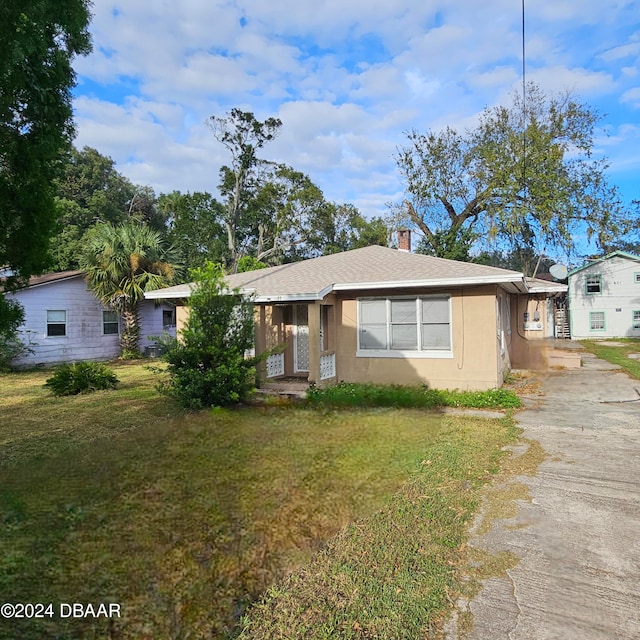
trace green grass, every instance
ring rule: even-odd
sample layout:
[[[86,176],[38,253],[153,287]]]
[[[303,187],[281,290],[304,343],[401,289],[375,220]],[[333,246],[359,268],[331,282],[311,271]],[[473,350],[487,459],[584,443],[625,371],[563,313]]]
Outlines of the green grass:
[[[625,346],[615,346],[605,341],[580,341],[584,348],[598,357],[614,364],[618,365],[625,371],[634,378],[640,379],[640,361],[629,358],[629,354],[636,354],[640,353],[640,340],[627,338],[629,339],[615,339],[610,342],[623,344]]]
[[[434,443],[427,447],[417,473],[377,512],[343,529],[313,561],[270,589],[266,597],[244,617],[241,638],[246,640],[343,639],[376,638],[407,640],[436,637],[442,630],[443,619],[457,593],[470,590],[460,569],[470,561],[465,544],[471,519],[478,506],[483,486],[497,470],[504,455],[502,447],[515,434],[508,421],[463,420],[459,417],[448,420]],[[485,560],[489,565],[495,560],[488,556]]]
[[[440,417],[419,412],[379,410],[345,414],[287,408],[253,408],[183,414],[154,390],[155,378],[139,364],[114,367],[121,382],[116,390],[58,399],[42,386],[50,372],[28,372],[0,377],[0,592],[11,602],[101,602],[108,600],[121,603],[125,619],[116,622],[116,638],[223,637],[232,631],[246,604],[258,598],[272,583],[311,558],[341,527],[380,508],[418,466],[420,455],[436,437],[442,425]],[[46,621],[0,622],[0,637],[107,638],[108,632],[105,621]]]
[[[506,389],[496,389],[485,391],[466,391],[429,389],[418,386],[384,385],[343,383],[321,389],[315,388],[308,393],[308,403],[312,406],[347,407],[388,407],[417,408],[456,407],[485,408],[516,408],[521,406],[521,401],[513,391]]]

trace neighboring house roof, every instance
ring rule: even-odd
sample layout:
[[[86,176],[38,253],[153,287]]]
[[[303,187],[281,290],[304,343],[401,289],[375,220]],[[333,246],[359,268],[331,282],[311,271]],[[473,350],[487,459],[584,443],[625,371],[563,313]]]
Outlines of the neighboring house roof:
[[[39,276],[32,276],[29,280],[27,287],[29,288],[76,277],[83,276],[83,272],[78,270],[70,270],[68,271],[44,274]]]
[[[255,302],[279,302],[323,299],[330,291],[373,291],[383,289],[453,287],[469,285],[501,284],[515,292],[528,292],[523,273],[472,263],[461,262],[406,252],[379,246],[367,247],[293,263],[227,276],[226,280],[230,289],[237,289],[246,294],[253,294]],[[145,297],[151,299],[184,298],[190,295],[193,284],[184,284],[145,293]]]
[[[568,275],[571,276],[598,263],[615,257],[619,257],[633,261],[640,262],[640,256],[625,252],[621,251],[615,251],[600,258],[590,261],[586,264],[571,271]]]
[[[31,276],[27,284],[21,287],[14,292],[22,290],[52,283],[77,277],[84,275],[82,271],[76,270],[68,270],[68,271],[49,273],[37,276]],[[1,276],[0,280],[4,279]]]
[[[537,278],[525,277],[526,284],[528,293],[546,293],[551,294],[553,293],[558,294],[568,292],[568,285],[557,282],[553,282],[543,278]]]

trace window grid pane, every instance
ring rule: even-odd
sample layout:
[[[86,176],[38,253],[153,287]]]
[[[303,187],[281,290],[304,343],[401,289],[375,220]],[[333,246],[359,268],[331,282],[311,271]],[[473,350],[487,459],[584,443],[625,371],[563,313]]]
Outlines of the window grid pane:
[[[47,323],[66,323],[66,310],[47,310]]]
[[[386,300],[382,299],[383,300],[363,300],[360,304],[360,319],[362,324],[381,324],[387,322],[386,304]]]
[[[47,310],[47,336],[50,337],[66,336],[66,310]]]
[[[449,324],[422,324],[422,350],[450,350],[451,346],[450,341],[450,333]]]
[[[436,298],[432,298],[422,299],[422,323],[434,323],[438,324],[443,323],[449,323],[449,299],[445,297],[440,297]]]
[[[175,317],[175,308],[170,310],[163,310],[163,327],[168,327],[175,326],[176,322]]]
[[[423,350],[451,350],[450,322],[450,305],[448,297],[443,296],[422,299],[422,327],[421,331],[422,345]]]
[[[119,326],[118,317],[116,313],[112,311],[103,311],[103,335],[115,335],[119,333]]]
[[[633,313],[633,330],[640,329],[640,311],[638,310],[634,310]]]
[[[369,324],[367,325],[362,325],[360,331],[360,347],[363,349],[387,349],[387,325],[378,324],[378,325]]]
[[[603,330],[605,329],[605,316],[604,312],[590,312],[590,330],[594,331]]]
[[[399,299],[390,301],[391,311],[391,323],[407,323],[416,324],[416,299],[407,300]]]
[[[597,275],[593,275],[587,276],[586,281],[586,293],[590,294],[594,294],[601,293],[601,277],[598,273]]]
[[[417,328],[416,324],[394,324],[391,328],[391,349],[398,350],[417,350]]]
[[[418,347],[416,298],[411,299],[390,299],[390,305],[391,325],[390,329],[391,341],[390,348],[394,350],[416,350]]]

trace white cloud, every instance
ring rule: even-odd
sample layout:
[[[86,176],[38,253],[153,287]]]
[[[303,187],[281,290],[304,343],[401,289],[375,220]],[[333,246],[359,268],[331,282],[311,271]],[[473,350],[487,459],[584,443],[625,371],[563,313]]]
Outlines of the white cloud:
[[[621,102],[625,103],[629,103],[635,108],[640,108],[640,87],[635,87],[625,92],[621,97]]]
[[[640,55],[640,41],[616,47],[602,53],[600,57],[607,62],[612,62],[626,59],[632,57],[636,57]]]
[[[521,5],[510,0],[481,3],[474,0],[400,0],[393,2],[321,0],[309,4],[298,0],[237,0],[184,0],[180,2],[137,0],[94,0],[94,54],[75,63],[80,81],[76,103],[79,145],[88,144],[113,157],[122,172],[161,191],[205,189],[214,192],[224,152],[204,123],[208,115],[222,115],[234,106],[254,112],[260,120],[275,114],[283,120],[282,134],[263,151],[265,156],[304,171],[333,199],[354,201],[371,213],[402,191],[393,160],[394,149],[403,143],[405,130],[473,126],[484,107],[507,102],[521,80]],[[631,121],[639,104],[637,81],[640,34],[632,18],[638,0],[542,0],[526,3],[527,77],[552,92],[570,89],[614,118],[614,126]],[[629,141],[616,133],[607,149],[618,163],[617,152],[628,153]]]

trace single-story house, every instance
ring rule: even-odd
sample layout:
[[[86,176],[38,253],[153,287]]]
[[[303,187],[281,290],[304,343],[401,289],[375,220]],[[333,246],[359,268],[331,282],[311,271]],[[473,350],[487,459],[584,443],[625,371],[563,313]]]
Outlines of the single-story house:
[[[589,339],[611,337],[640,337],[640,256],[620,251],[616,251],[570,272],[568,278],[568,290],[572,337],[578,339]]]
[[[32,277],[26,287],[5,295],[18,301],[24,307],[25,319],[19,330],[19,338],[32,351],[16,359],[13,363],[19,367],[46,365],[85,360],[106,360],[118,357],[120,353],[119,340],[120,320],[116,313],[103,305],[87,286],[83,271],[66,271]],[[171,304],[159,304],[144,300],[140,306],[141,331],[140,348],[144,353],[146,347],[156,342],[148,337],[161,336],[164,332],[175,335],[175,306]]]
[[[424,384],[436,388],[485,389],[500,387],[507,372],[513,367],[525,367],[531,354],[526,343],[553,333],[547,326],[548,313],[534,314],[536,305],[566,291],[566,286],[525,278],[522,273],[471,263],[448,260],[377,246],[371,246],[313,259],[227,276],[228,286],[252,297],[255,307],[255,348],[257,355],[272,350],[263,373],[266,378],[297,377],[320,385],[339,381],[414,384]],[[184,305],[193,285],[185,284],[146,293],[147,299],[176,301],[178,330],[189,309]],[[528,318],[538,318],[534,326]]]

